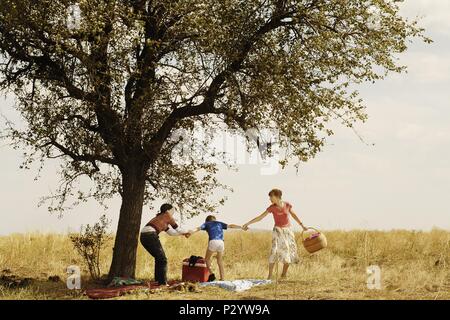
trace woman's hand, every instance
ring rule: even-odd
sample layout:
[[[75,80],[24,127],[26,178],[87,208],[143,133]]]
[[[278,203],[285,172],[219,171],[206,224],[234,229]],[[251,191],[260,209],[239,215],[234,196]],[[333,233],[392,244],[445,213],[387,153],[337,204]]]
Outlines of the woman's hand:
[[[242,230],[247,231],[249,228],[247,224],[245,224],[242,226]]]

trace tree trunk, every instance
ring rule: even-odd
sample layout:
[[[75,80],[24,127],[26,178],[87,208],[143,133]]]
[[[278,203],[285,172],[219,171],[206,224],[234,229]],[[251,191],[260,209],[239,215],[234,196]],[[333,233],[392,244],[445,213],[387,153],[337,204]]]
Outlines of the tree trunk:
[[[145,170],[141,168],[132,168],[122,172],[122,201],[118,225],[113,252],[113,257],[108,277],[108,280],[112,280],[115,277],[126,277],[135,278],[136,256],[138,242],[145,188]]]

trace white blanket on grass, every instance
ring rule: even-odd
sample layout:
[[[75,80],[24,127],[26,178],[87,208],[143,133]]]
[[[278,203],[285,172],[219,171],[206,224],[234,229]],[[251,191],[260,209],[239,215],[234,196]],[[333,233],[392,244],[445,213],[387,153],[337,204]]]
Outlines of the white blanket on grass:
[[[204,282],[199,284],[202,286],[217,286],[227,290],[237,292],[241,292],[249,289],[255,286],[269,284],[271,283],[271,280],[267,280],[247,279],[249,280],[244,280],[224,281],[220,281]]]

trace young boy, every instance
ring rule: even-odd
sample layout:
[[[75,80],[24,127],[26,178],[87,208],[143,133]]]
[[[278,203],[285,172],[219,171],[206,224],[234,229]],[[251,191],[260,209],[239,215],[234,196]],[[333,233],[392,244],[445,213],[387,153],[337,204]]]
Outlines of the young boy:
[[[211,270],[211,259],[212,255],[216,252],[217,253],[216,257],[220,273],[220,280],[223,281],[224,279],[223,255],[224,251],[224,242],[223,231],[229,228],[242,229],[242,227],[238,225],[232,224],[226,224],[220,221],[216,221],[216,217],[212,215],[206,216],[205,222],[199,227],[194,230],[188,232],[191,234],[203,230],[207,231],[209,237],[209,241],[208,246],[205,257],[206,263],[209,270],[211,274],[213,274]]]

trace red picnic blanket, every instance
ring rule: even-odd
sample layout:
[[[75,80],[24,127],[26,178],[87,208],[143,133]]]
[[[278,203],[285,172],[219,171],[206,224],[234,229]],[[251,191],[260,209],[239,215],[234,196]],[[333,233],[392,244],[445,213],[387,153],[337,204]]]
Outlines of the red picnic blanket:
[[[127,285],[115,287],[109,287],[86,289],[85,293],[89,298],[94,299],[106,299],[121,296],[130,292],[134,290],[141,289],[155,289],[161,286],[156,282],[148,282],[144,284]],[[168,281],[169,286],[173,286],[178,284],[181,282],[176,280]],[[165,287],[164,285],[160,287]]]

